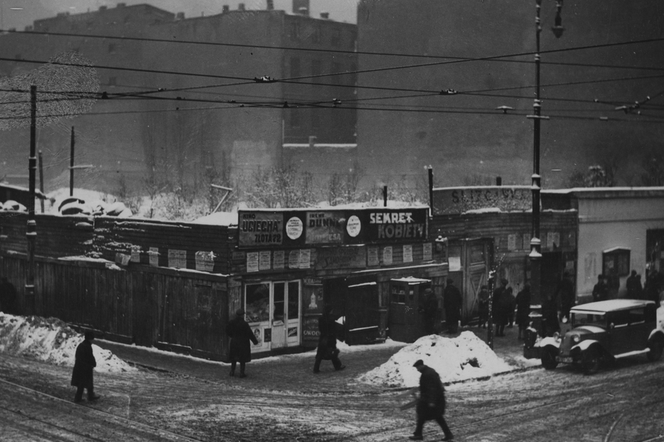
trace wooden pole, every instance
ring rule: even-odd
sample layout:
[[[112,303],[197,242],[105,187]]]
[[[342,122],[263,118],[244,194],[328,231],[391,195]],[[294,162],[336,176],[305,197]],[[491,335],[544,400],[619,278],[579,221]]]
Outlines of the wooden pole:
[[[43,167],[43,163],[42,152],[43,151],[39,150],[39,159],[38,164],[39,168],[40,186],[40,190],[42,194],[43,196],[44,194],[44,184]],[[41,213],[45,213],[45,205],[44,198],[40,198],[41,209]]]
[[[71,132],[70,155],[70,196],[73,196],[74,184],[74,161],[75,139],[75,131],[72,125]]]
[[[30,145],[29,166],[29,186],[28,217],[26,231],[27,246],[28,264],[25,287],[26,302],[29,313],[34,314],[35,306],[35,293],[34,289],[35,267],[35,250],[36,238],[35,201],[36,161],[36,113],[37,89],[34,85],[30,87],[31,103]]]

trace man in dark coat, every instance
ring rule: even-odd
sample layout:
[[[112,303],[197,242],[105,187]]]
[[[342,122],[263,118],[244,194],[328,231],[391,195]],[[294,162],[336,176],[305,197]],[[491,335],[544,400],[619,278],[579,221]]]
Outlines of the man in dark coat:
[[[516,297],[516,321],[518,328],[518,339],[525,339],[525,331],[529,325],[530,319],[529,315],[530,311],[531,299],[530,284],[526,283],[521,291],[520,290]]]
[[[507,288],[508,282],[505,278],[500,280],[501,285],[494,290],[493,297],[493,317],[495,324],[495,336],[500,337],[504,336],[504,330],[509,318],[509,305],[511,305],[511,301],[507,293]]]
[[[438,310],[438,301],[435,295],[431,289],[429,288],[424,290],[424,300],[423,304],[420,308],[420,312],[422,313],[423,320],[425,333],[428,335],[435,333],[436,325],[436,321]]]
[[[626,279],[627,297],[630,299],[642,299],[642,295],[643,289],[640,279],[640,277],[635,270],[632,270],[630,276]]]
[[[251,361],[251,353],[250,342],[257,346],[258,341],[244,317],[245,313],[243,309],[237,309],[235,318],[230,321],[226,328],[226,332],[230,339],[230,352],[229,356],[231,361],[231,365],[230,376],[235,376],[237,362],[240,362],[240,372],[239,377],[243,378],[246,377],[245,369],[246,363]]]
[[[336,372],[347,368],[341,362],[338,356],[339,352],[336,344],[337,340],[337,324],[335,320],[333,310],[330,306],[326,306],[323,313],[319,319],[318,324],[320,335],[313,371],[315,373],[319,373],[322,360],[331,360]]]
[[[562,280],[559,283],[557,290],[557,294],[559,298],[561,311],[559,319],[564,322],[570,321],[570,311],[573,305],[574,305],[575,297],[574,283],[572,281],[571,276],[568,272],[564,272]]]
[[[448,327],[448,333],[455,334],[458,329],[458,324],[461,318],[461,311],[463,300],[461,293],[458,288],[454,285],[454,281],[451,279],[447,279],[447,284],[443,294],[443,307],[445,311],[447,327]]]
[[[77,387],[74,402],[81,402],[84,389],[87,389],[88,397],[89,401],[97,400],[101,396],[94,394],[93,377],[93,370],[96,365],[96,360],[93,353],[92,342],[94,339],[94,333],[91,331],[86,331],[84,341],[79,344],[76,350],[75,357],[75,363],[72,374],[71,385]]]
[[[424,364],[422,360],[417,360],[413,366],[421,373],[419,384],[420,395],[416,406],[417,418],[416,430],[410,440],[423,440],[423,434],[422,434],[424,423],[430,420],[434,420],[439,424],[445,435],[444,440],[453,440],[453,435],[444,418],[444,414],[446,405],[444,387],[437,372],[433,369]]]
[[[598,274],[598,281],[595,285],[593,289],[592,295],[593,297],[593,301],[602,301],[608,299],[609,288],[607,284],[603,274]]]
[[[17,296],[15,287],[7,278],[3,276],[0,282],[0,311],[12,315],[16,314],[15,304],[16,296]]]

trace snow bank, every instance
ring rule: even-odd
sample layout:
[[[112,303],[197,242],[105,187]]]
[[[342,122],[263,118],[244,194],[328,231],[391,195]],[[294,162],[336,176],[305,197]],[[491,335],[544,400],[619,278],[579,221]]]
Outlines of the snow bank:
[[[75,360],[75,352],[78,345],[85,337],[69,327],[66,323],[56,318],[45,318],[34,316],[23,317],[0,313],[0,353],[4,353],[27,356],[39,360],[59,365],[73,367]],[[96,372],[126,372],[136,369],[118,358],[109,351],[92,344],[93,352],[97,363]]]
[[[437,371],[443,382],[450,382],[487,376],[516,369],[499,357],[489,348],[487,344],[470,331],[465,331],[455,338],[447,338],[437,335],[424,336],[415,342],[404,347],[395,354],[384,364],[360,376],[357,381],[369,384],[386,387],[414,387],[419,385],[420,373],[412,366],[416,360],[422,359],[424,363]]]

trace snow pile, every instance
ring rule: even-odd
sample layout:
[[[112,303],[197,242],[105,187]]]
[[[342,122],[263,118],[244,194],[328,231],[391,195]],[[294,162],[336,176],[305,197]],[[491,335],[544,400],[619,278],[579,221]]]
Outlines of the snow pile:
[[[361,382],[386,387],[414,387],[419,385],[420,373],[412,366],[416,360],[422,359],[424,363],[437,371],[443,382],[451,382],[482,377],[515,369],[499,357],[489,348],[487,344],[470,331],[465,331],[455,338],[447,338],[437,335],[429,335],[418,339],[415,343],[407,345],[394,355],[384,364],[362,375],[357,379]]]
[[[0,353],[26,356],[58,365],[74,367],[76,347],[85,337],[69,327],[66,323],[56,318],[45,318],[34,316],[23,317],[0,313]],[[92,344],[93,351],[97,364],[96,371],[103,372],[123,372],[132,371],[136,369],[118,358],[109,351]]]

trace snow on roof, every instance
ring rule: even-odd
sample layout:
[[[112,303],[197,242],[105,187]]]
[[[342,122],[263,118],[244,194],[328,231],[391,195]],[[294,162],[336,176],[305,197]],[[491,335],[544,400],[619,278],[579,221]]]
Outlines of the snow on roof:
[[[637,307],[641,307],[650,304],[654,304],[654,302],[650,301],[627,299],[613,299],[611,300],[600,301],[577,305],[571,309],[572,313],[604,313],[617,310],[626,310]]]

